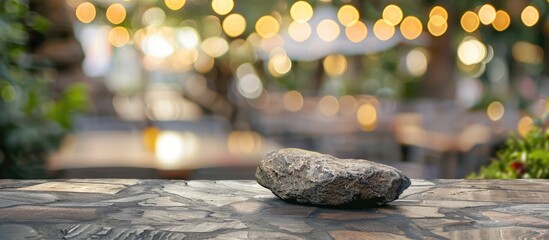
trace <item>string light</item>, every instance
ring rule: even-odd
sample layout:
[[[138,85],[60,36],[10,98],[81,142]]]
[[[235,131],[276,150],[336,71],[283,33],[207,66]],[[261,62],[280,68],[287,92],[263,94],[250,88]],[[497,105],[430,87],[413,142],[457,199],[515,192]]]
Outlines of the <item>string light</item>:
[[[467,11],[462,15],[461,20],[460,22],[462,27],[465,31],[470,33],[476,31],[480,24],[480,21],[478,15],[472,11]]]
[[[388,40],[394,36],[395,30],[394,26],[390,25],[387,21],[383,19],[378,19],[380,20],[376,21],[373,28],[374,34],[377,38],[383,41],[384,41]]]
[[[123,22],[125,20],[126,16],[126,10],[122,4],[120,4],[116,3],[111,5],[107,8],[106,15],[108,20],[113,24],[119,24]]]
[[[339,10],[337,15],[338,19],[342,25],[347,26],[347,27],[352,25],[356,23],[359,19],[360,18],[358,10],[353,6],[351,5],[343,5]]]
[[[345,34],[350,41],[356,43],[357,43],[363,40],[367,37],[368,31],[366,26],[363,22],[359,21],[357,22],[351,26],[347,27],[345,30]]]
[[[312,18],[313,14],[313,9],[311,5],[305,1],[298,1],[294,3],[290,9],[290,15],[294,21],[299,22],[306,22]]]
[[[521,13],[521,19],[524,24],[528,27],[532,27],[534,25],[539,21],[539,16],[540,18],[539,12],[535,7],[531,6],[527,6]]]
[[[88,2],[84,2],[84,3],[79,4],[75,12],[77,19],[83,23],[89,23],[93,21],[95,19],[96,15],[96,11],[95,7],[92,3]]]
[[[494,20],[496,16],[496,12],[495,8],[492,5],[488,4],[484,4],[479,10],[478,15],[481,23],[485,25],[487,25],[491,24]]]
[[[405,38],[409,40],[413,40],[420,36],[423,30],[423,27],[421,22],[417,17],[413,16],[409,16],[403,19],[400,28],[402,34]]]
[[[493,28],[498,31],[503,31],[509,27],[511,21],[510,17],[508,13],[502,10],[498,10],[496,13],[496,16],[493,22],[492,23]]]
[[[387,6],[386,6],[383,11],[382,14],[383,19],[387,21],[390,25],[395,26],[399,24],[403,18],[403,14],[402,10],[397,6],[392,4]]]

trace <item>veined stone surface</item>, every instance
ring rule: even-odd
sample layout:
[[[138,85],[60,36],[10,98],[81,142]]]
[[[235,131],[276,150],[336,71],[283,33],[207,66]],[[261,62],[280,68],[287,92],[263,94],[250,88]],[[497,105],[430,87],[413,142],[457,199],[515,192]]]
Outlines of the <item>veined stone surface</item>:
[[[361,206],[383,205],[397,199],[401,193],[411,185],[410,179],[400,171],[392,167],[370,161],[357,159],[339,159],[329,155],[293,148],[289,148],[271,152],[264,157],[257,168],[256,177],[259,184],[269,189],[277,196],[284,200],[300,203],[327,206]]]
[[[88,182],[94,187],[72,187],[74,182],[84,182],[81,180],[0,180],[0,239],[104,239],[108,240],[147,239],[317,239],[325,240],[362,239],[549,239],[549,180],[412,180],[412,185],[396,200],[378,208],[345,209],[323,208],[288,203],[279,199],[267,189],[262,187],[252,180],[242,181],[129,180],[123,184],[114,179],[103,179]],[[116,193],[95,191],[99,189],[110,189],[112,184],[124,185]],[[49,181],[61,186],[64,191],[53,191],[48,187],[41,189]],[[101,187],[94,184],[106,184]]]

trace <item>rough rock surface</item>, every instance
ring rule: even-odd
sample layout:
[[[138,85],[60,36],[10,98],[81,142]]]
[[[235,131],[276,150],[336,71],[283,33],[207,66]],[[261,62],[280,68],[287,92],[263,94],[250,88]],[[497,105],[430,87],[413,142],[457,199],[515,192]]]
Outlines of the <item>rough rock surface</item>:
[[[365,160],[353,159],[339,159],[329,155],[293,148],[289,148],[271,152],[264,157],[257,168],[256,177],[259,184],[269,189],[277,196],[286,201],[317,205],[332,206],[369,206],[382,205],[397,199],[402,192],[411,185],[410,179],[400,171],[392,167],[385,165]]]

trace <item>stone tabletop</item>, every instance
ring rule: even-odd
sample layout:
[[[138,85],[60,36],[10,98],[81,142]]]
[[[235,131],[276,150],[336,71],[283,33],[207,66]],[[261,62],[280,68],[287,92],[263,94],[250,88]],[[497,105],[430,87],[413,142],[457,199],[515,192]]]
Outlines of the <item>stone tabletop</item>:
[[[400,199],[383,207],[364,209],[333,209],[296,205],[281,201],[270,192],[253,181],[184,181],[117,179],[72,179],[68,180],[0,180],[0,239],[549,239],[549,180],[516,180],[510,181],[488,180],[413,180],[412,186],[403,193]]]

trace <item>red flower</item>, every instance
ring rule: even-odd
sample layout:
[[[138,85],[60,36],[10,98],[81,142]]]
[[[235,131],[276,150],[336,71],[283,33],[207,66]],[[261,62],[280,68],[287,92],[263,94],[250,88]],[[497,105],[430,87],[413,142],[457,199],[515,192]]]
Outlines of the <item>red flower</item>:
[[[510,164],[511,168],[512,168],[516,171],[519,176],[521,176],[526,173],[526,168],[524,163],[519,161],[515,161]]]

